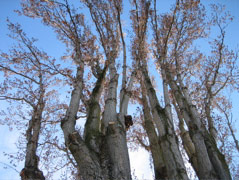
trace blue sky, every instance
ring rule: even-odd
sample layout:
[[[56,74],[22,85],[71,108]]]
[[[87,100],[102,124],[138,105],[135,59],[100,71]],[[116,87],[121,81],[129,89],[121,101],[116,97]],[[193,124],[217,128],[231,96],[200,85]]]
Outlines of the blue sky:
[[[49,28],[43,25],[42,24],[39,19],[32,19],[25,17],[19,16],[12,11],[16,9],[20,9],[20,0],[0,0],[0,51],[7,51],[14,43],[11,39],[7,37],[8,31],[6,23],[7,16],[12,22],[17,22],[21,24],[24,31],[31,37],[35,37],[39,39],[37,44],[39,48],[44,50],[51,56],[58,58],[64,54],[65,50],[64,45],[58,41],[54,32]],[[231,23],[227,29],[226,42],[229,46],[229,47],[234,49],[238,46],[239,47],[239,4],[239,0],[219,0],[215,1],[201,0],[201,2],[207,5],[211,2],[216,2],[220,3],[225,4],[227,8],[236,19]],[[18,137],[18,133],[15,131],[10,132],[6,126],[0,125],[0,135],[1,139],[0,144],[0,162],[8,163],[9,161],[1,154],[4,152],[14,152],[15,148],[14,144]],[[136,169],[136,175],[140,178],[148,179],[152,178],[151,173],[149,169],[148,154],[143,151],[144,150],[139,150],[138,152],[131,154],[132,161],[131,163],[133,168]],[[10,169],[4,169],[2,164],[0,164],[0,180],[7,179],[11,180],[16,179],[20,179],[18,175],[14,170]],[[233,114],[234,118],[239,118],[239,98],[238,93],[234,93],[232,97],[234,109],[233,110]],[[159,7],[161,12],[165,12],[168,10],[169,6],[175,0],[159,0]],[[128,14],[124,14],[122,18],[124,22],[125,28],[130,29],[130,23],[128,19]],[[0,103],[0,109],[7,104]],[[16,168],[20,171],[22,167],[22,164]],[[128,8],[126,4],[124,8]],[[204,44],[201,44],[202,48],[203,48]],[[238,122],[237,125],[238,128]]]

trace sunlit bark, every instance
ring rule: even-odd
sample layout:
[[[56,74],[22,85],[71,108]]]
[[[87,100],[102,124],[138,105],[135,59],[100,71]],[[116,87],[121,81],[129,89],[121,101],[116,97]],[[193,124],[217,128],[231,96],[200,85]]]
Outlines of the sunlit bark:
[[[145,86],[143,82],[141,80],[142,94],[142,99],[144,118],[144,127],[146,131],[147,135],[149,139],[150,146],[150,150],[152,155],[153,163],[154,167],[155,179],[166,179],[167,177],[166,169],[162,152],[159,142],[159,138],[156,132],[154,123],[153,122],[153,118],[151,114],[151,111],[147,97],[147,94]]]

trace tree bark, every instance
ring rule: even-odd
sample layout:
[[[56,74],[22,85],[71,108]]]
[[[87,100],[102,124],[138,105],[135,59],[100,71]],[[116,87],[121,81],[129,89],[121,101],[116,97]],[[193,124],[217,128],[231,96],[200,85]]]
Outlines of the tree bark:
[[[184,128],[184,120],[178,107],[177,106],[175,101],[173,99],[173,104],[175,108],[176,112],[178,116],[179,121],[180,137],[181,137],[183,146],[189,158],[189,162],[190,162],[198,177],[199,177],[198,167],[197,158],[195,152],[195,147],[190,136],[188,131]]]
[[[26,132],[27,146],[26,148],[25,165],[20,174],[22,180],[33,180],[37,179],[41,180],[45,180],[45,178],[42,171],[38,168],[39,158],[37,155],[37,150],[38,146],[39,136],[41,128],[42,114],[44,110],[45,105],[44,98],[45,91],[43,85],[42,75],[40,73],[40,84],[39,88],[40,94],[38,101],[38,102],[33,108],[33,112],[31,120],[29,122],[28,128]]]
[[[95,86],[90,97],[89,103],[88,105],[87,119],[85,124],[84,135],[85,142],[88,147],[97,153],[100,153],[101,139],[102,134],[101,133],[101,119],[100,121],[101,115],[101,110],[99,102],[103,87],[103,84],[108,67],[107,63],[106,63],[104,68],[98,78]]]
[[[122,117],[116,113],[117,97],[117,93],[118,75],[116,72],[115,64],[115,60],[113,59],[112,58],[109,66],[110,72],[110,81],[108,90],[107,94],[107,98],[105,104],[105,109],[103,119],[103,134],[105,135],[106,141],[106,146],[108,151],[109,157],[110,175],[110,179],[129,180],[131,179],[131,175],[129,158],[127,144],[126,139],[126,135],[124,127],[124,117]]]
[[[80,179],[90,179],[88,180],[100,179],[98,180],[104,179],[101,170],[99,162],[99,160],[92,150],[90,150],[85,144],[79,133],[75,130],[75,126],[77,114],[81,97],[83,86],[84,63],[82,62],[81,61],[78,67],[74,86],[71,96],[70,104],[67,110],[65,118],[61,121],[61,127],[63,131],[64,134],[66,147],[69,148],[69,149],[73,156],[79,168],[79,175]]]
[[[155,179],[157,180],[161,179],[165,179],[167,178],[166,167],[164,163],[164,160],[162,155],[162,151],[158,140],[159,138],[155,130],[155,128],[152,117],[150,108],[148,102],[145,87],[141,79],[142,95],[143,108],[144,118],[144,127],[148,136],[150,145],[150,149],[152,156],[154,168]]]
[[[200,117],[195,107],[192,103],[188,94],[186,88],[182,87],[180,88],[175,81],[171,76],[170,71],[165,71],[166,73],[167,79],[172,90],[180,110],[182,115],[186,122],[189,129],[189,133],[192,140],[194,144],[198,165],[198,175],[200,179],[231,179],[230,173],[224,157],[219,151],[217,147],[214,139],[207,131],[205,127],[201,122]]]
[[[39,135],[41,126],[41,122],[42,118],[41,118],[43,110],[44,105],[42,103],[39,108],[38,110],[37,106],[34,110],[34,112],[32,118],[29,123],[28,129],[26,133],[27,139],[27,144],[25,161],[25,165],[20,174],[22,180],[33,180],[37,179],[41,180],[45,180],[45,178],[42,171],[38,169],[39,158],[36,153],[37,151]]]
[[[164,162],[166,166],[167,174],[167,178],[170,179],[188,179],[188,178],[184,164],[181,154],[179,150],[178,144],[174,130],[172,122],[169,118],[165,109],[164,109],[160,106],[157,98],[156,93],[153,87],[147,71],[145,67],[145,66],[140,68],[142,68],[142,73],[144,82],[147,89],[150,105],[152,109],[153,118],[156,124],[159,134],[159,143],[162,150],[162,153],[164,158]]]

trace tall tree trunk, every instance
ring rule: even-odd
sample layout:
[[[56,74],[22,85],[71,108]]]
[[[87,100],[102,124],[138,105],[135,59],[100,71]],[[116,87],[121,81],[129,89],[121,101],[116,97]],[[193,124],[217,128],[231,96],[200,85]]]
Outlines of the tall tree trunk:
[[[84,133],[84,137],[86,145],[91,149],[97,153],[100,153],[101,136],[101,119],[100,121],[101,115],[101,110],[99,102],[100,98],[103,88],[103,84],[108,67],[107,63],[106,63],[104,68],[98,78],[95,86],[90,97],[90,98],[87,109],[87,119],[85,124]]]
[[[122,88],[120,94],[121,99],[120,104],[120,112],[122,116],[127,115],[128,106],[130,97],[131,96],[131,92],[133,85],[135,79],[136,73],[134,70],[131,74],[129,82],[127,88],[125,87],[127,86],[123,87]]]
[[[144,82],[147,89],[150,105],[152,109],[153,118],[156,124],[159,134],[159,142],[162,152],[164,158],[164,162],[166,166],[167,172],[167,178],[170,179],[188,179],[188,178],[184,164],[181,154],[179,150],[178,144],[174,130],[172,121],[170,119],[167,114],[166,110],[161,107],[159,103],[157,98],[156,93],[153,87],[147,71],[145,66],[140,68],[142,68],[142,73]]]
[[[78,132],[76,131],[75,127],[76,119],[82,92],[84,68],[84,63],[82,62],[81,61],[77,69],[76,81],[71,96],[70,104],[67,110],[65,118],[63,119],[61,123],[61,127],[64,133],[66,147],[69,148],[69,149],[77,163],[81,179],[93,180],[96,179],[103,179],[99,162],[99,160],[95,154],[88,148]]]
[[[98,160],[100,164],[101,172],[105,180],[106,179],[110,179],[109,176],[110,172],[109,165],[108,148],[105,142],[106,142],[105,137],[102,133],[101,130],[101,123],[102,123],[100,119],[101,115],[101,110],[99,102],[100,98],[102,92],[104,79],[107,71],[108,65],[108,63],[106,63],[104,68],[102,72],[99,76],[97,80],[96,84],[93,90],[89,101],[87,119],[84,130],[85,142],[87,146],[98,158]]]
[[[42,114],[44,110],[45,105],[44,98],[45,91],[43,85],[43,81],[41,73],[40,72],[39,78],[40,76],[40,96],[38,100],[38,102],[33,108],[33,114],[31,119],[29,122],[28,128],[26,132],[27,146],[26,148],[25,165],[20,174],[22,180],[33,180],[37,179],[41,180],[45,180],[45,178],[42,171],[38,168],[39,158],[37,155],[37,150],[38,146],[39,136],[41,128]]]
[[[175,101],[174,100],[173,104],[175,108],[176,112],[178,116],[179,121],[180,137],[181,137],[183,146],[189,158],[189,162],[190,162],[198,177],[199,177],[199,175],[197,159],[195,152],[195,147],[190,136],[188,130],[187,132],[184,126],[184,120],[178,107],[177,106]]]
[[[131,175],[128,150],[126,139],[126,133],[124,127],[124,121],[123,123],[124,118],[118,116],[116,112],[117,98],[117,93],[118,75],[116,72],[115,64],[115,60],[113,59],[112,58],[109,66],[110,72],[110,79],[109,86],[107,94],[107,98],[105,104],[105,109],[103,119],[103,134],[105,135],[106,141],[105,141],[109,156],[110,179],[126,180],[130,180],[131,179]]]
[[[205,100],[205,112],[208,124],[208,129],[210,133],[215,140],[216,142],[217,138],[217,132],[214,125],[214,121],[211,115],[211,100],[212,98],[209,94],[208,100]],[[209,91],[208,93],[210,93]]]
[[[150,149],[152,156],[153,161],[155,178],[156,180],[163,179],[167,178],[166,168],[164,162],[161,148],[159,144],[159,138],[155,130],[155,128],[152,117],[150,108],[148,103],[146,89],[141,79],[142,95],[143,108],[144,118],[144,127],[148,136],[150,145]]]
[[[189,129],[189,133],[192,140],[194,144],[198,165],[198,175],[200,179],[231,179],[230,173],[227,164],[223,155],[219,151],[217,147],[214,139],[207,131],[204,125],[201,123],[200,116],[197,111],[195,106],[193,105],[187,92],[186,88],[182,87],[180,88],[172,77],[169,71],[165,71],[167,78],[169,84],[172,90],[180,110],[186,122]]]
[[[42,114],[44,106],[45,105],[41,104],[40,107],[36,107],[34,110],[34,112],[32,118],[29,123],[28,129],[26,133],[27,139],[27,144],[25,161],[25,165],[20,174],[22,180],[36,180],[34,179],[44,180],[45,178],[42,171],[38,169],[39,158],[36,153],[37,151],[39,135],[41,127]]]

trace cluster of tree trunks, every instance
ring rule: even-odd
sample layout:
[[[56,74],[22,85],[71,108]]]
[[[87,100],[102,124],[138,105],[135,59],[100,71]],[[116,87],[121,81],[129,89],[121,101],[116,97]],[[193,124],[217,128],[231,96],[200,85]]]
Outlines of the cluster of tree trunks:
[[[203,17],[202,9],[198,0],[177,0],[172,13],[162,16],[157,15],[157,1],[139,0],[133,0],[132,5],[131,17],[134,36],[132,40],[132,51],[133,69],[129,77],[127,73],[126,48],[121,20],[122,6],[122,0],[86,0],[82,1],[89,11],[99,37],[98,39],[104,54],[100,54],[95,41],[96,37],[91,32],[85,23],[83,14],[78,14],[69,4],[67,0],[63,2],[51,1],[31,0],[22,3],[23,12],[26,16],[42,18],[43,22],[55,30],[60,40],[66,43],[72,50],[72,59],[75,64],[75,76],[71,76],[72,88],[69,104],[61,121],[61,128],[63,132],[65,145],[72,155],[78,171],[77,179],[88,180],[132,180],[126,136],[126,132],[133,124],[132,117],[128,115],[128,107],[132,89],[136,78],[140,88],[140,95],[143,112],[143,123],[149,142],[149,148],[152,155],[155,179],[189,179],[185,164],[179,145],[179,138],[181,139],[183,147],[196,174],[199,179],[231,179],[230,171],[224,156],[218,148],[214,124],[211,114],[211,108],[213,99],[216,95],[227,83],[229,78],[224,83],[216,92],[212,92],[218,76],[218,70],[223,60],[219,58],[212,82],[207,84],[207,93],[204,109],[208,125],[204,123],[198,107],[194,104],[190,92],[186,87],[187,82],[183,79],[184,55],[194,40],[203,36],[198,31],[203,31],[199,22]],[[26,134],[27,145],[26,150],[25,165],[20,175],[23,180],[32,179],[46,179],[39,167],[39,158],[37,153],[43,113],[46,103],[45,99],[47,87],[44,83],[46,78],[41,68],[42,64],[39,60],[38,55],[18,29],[17,33],[21,38],[21,40],[30,51],[35,59],[39,74],[36,85],[39,85],[39,90],[34,104],[30,104],[33,109]],[[150,51],[147,45],[149,26],[153,33],[153,52],[157,66],[159,67],[163,90],[163,103],[160,103],[149,73],[148,63]],[[86,108],[86,121],[83,135],[75,128],[81,103]],[[90,68],[96,80],[91,92],[85,97],[85,75],[86,66]],[[119,96],[117,90],[119,78],[116,61],[120,52],[121,47],[123,51],[122,80]],[[180,137],[176,134],[173,109],[177,115],[179,123]],[[64,74],[54,66],[46,67],[54,69],[54,73],[69,78],[70,74]],[[217,53],[221,55],[224,41],[224,33],[222,33],[222,40]],[[0,68],[15,73],[4,65],[0,64]],[[21,98],[3,97],[6,99],[25,100]],[[35,81],[23,74],[17,74],[25,78]],[[103,64],[99,63],[101,57],[105,58]],[[193,25],[184,25],[186,20]],[[104,95],[104,104],[100,103]],[[119,111],[116,110],[119,104]],[[202,15],[197,19],[197,15]]]

